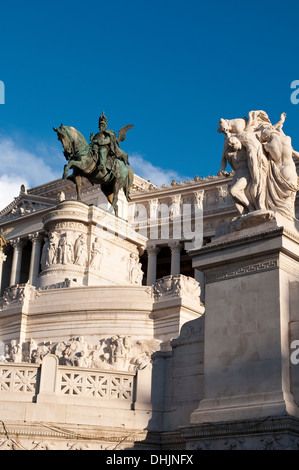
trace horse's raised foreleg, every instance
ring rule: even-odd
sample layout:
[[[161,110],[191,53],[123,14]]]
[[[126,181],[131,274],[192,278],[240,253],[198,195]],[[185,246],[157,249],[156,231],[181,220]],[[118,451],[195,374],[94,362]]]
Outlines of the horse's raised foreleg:
[[[76,168],[82,171],[84,171],[88,165],[87,165],[85,160],[69,160],[68,164],[64,166],[64,168],[63,179],[67,178],[68,174],[68,172],[70,169],[71,168]]]
[[[64,170],[62,178],[65,179],[68,177],[68,172],[72,165],[72,161],[69,161],[69,163],[65,165],[64,166]]]

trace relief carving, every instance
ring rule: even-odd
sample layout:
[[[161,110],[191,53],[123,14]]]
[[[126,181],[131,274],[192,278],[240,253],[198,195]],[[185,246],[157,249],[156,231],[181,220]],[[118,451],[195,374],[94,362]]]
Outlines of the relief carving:
[[[97,345],[91,345],[81,336],[73,338],[71,340],[51,343],[50,341],[38,343],[32,340],[21,345],[14,340],[4,347],[4,355],[0,358],[0,362],[28,362],[37,364],[41,364],[45,356],[49,354],[55,355],[58,359],[60,365],[79,367],[94,368],[104,370],[118,370],[134,372],[145,367],[151,363],[151,356],[155,351],[159,350],[160,340],[139,340],[129,336],[114,335],[114,336],[100,339]]]
[[[19,284],[6,288],[3,294],[3,302],[2,309],[3,309],[14,303],[23,303],[27,300],[29,302],[34,299],[36,295],[38,295],[34,286],[33,286],[28,283],[24,284]]]
[[[10,343],[6,344],[4,348],[4,361],[2,362],[10,362],[17,363],[22,362],[22,347],[20,343],[19,342],[18,344],[16,340],[11,340]]]
[[[142,265],[139,261],[139,255],[135,253],[131,253],[129,259],[129,279],[132,284],[134,284],[141,285],[144,273],[143,274],[142,268],[141,270]]]
[[[53,265],[58,264],[66,265],[70,264],[74,264],[79,266],[86,267],[88,260],[88,251],[86,241],[86,236],[80,232],[74,242],[74,237],[77,234],[73,234],[67,231],[60,233],[53,231],[50,232],[48,237],[46,237],[42,252],[41,263],[42,270]]]
[[[88,258],[88,252],[86,242],[83,234],[79,234],[79,235],[75,242],[74,247],[74,263],[77,265],[81,266],[86,267],[87,262]]]
[[[137,285],[141,285],[142,283],[143,276],[144,274],[142,270],[142,265],[139,261],[139,256],[137,253],[133,252],[128,256],[124,256],[121,260],[121,261],[126,263],[126,266],[128,274],[128,280],[133,284]]]
[[[103,254],[103,250],[102,245],[98,237],[96,237],[92,245],[91,252],[90,263],[90,267],[96,270],[100,270]]]
[[[193,299],[199,301],[201,291],[199,283],[193,278],[182,275],[169,275],[157,280],[154,287],[154,296],[156,300],[171,296],[180,297],[183,295],[187,295]]]

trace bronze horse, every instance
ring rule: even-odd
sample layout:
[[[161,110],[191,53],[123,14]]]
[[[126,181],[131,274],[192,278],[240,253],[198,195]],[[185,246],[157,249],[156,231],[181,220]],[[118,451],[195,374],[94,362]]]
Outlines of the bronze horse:
[[[64,169],[63,178],[71,180],[76,184],[77,200],[81,201],[81,196],[82,176],[86,178],[93,184],[100,184],[102,191],[107,198],[111,205],[108,212],[114,212],[118,217],[118,209],[117,204],[119,191],[123,188],[127,200],[130,201],[130,189],[132,185],[134,176],[133,171],[113,155],[109,155],[107,159],[107,174],[98,169],[98,159],[94,154],[90,145],[79,131],[73,127],[61,125],[58,129],[52,127],[57,134],[58,140],[62,143],[64,150],[64,155],[68,162]],[[68,175],[70,169],[74,170],[72,174]]]

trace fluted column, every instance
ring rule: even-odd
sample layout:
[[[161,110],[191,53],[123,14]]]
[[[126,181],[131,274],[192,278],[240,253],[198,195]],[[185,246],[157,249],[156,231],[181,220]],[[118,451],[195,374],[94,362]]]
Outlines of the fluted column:
[[[176,240],[169,243],[169,246],[171,250],[171,275],[179,275],[180,273],[180,254],[182,247],[181,242],[177,240]]]
[[[147,274],[147,285],[152,285],[156,282],[157,262],[157,255],[159,251],[159,247],[155,244],[151,244],[147,246],[148,259]]]
[[[3,265],[3,264],[6,260],[7,256],[5,255],[3,251],[0,251],[0,294],[1,296],[2,282]]]
[[[24,243],[21,239],[11,240],[10,242],[13,247],[13,257],[11,271],[10,282],[10,286],[18,284],[20,281],[21,266],[22,258],[22,250]]]
[[[35,233],[29,236],[32,242],[32,247],[30,265],[29,274],[29,278],[28,280],[30,284],[34,285],[38,275],[39,271],[40,259],[41,249],[41,245],[42,239],[39,235],[39,233]]]

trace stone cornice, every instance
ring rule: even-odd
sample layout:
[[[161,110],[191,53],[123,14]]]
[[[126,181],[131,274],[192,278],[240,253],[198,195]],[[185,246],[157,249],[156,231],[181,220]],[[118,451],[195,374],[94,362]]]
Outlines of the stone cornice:
[[[206,178],[201,178],[197,180],[183,182],[172,185],[158,186],[151,189],[145,190],[141,192],[136,192],[132,193],[132,197],[133,203],[135,200],[147,198],[148,200],[152,196],[156,198],[159,197],[163,197],[163,198],[177,194],[183,194],[208,189],[215,186],[215,184],[219,185],[221,183],[225,184],[229,184],[231,181],[232,175],[225,177],[221,175],[214,176],[210,176]]]
[[[249,242],[254,242],[262,239],[271,238],[278,235],[285,233],[283,227],[278,227],[265,231],[260,231],[256,233],[248,235],[238,236],[240,232],[236,232],[236,238],[217,242],[215,239],[212,243],[206,245],[199,249],[193,250],[189,250],[188,252],[191,256],[195,256],[198,254],[208,253],[217,250],[217,251],[225,248],[229,248],[237,245],[241,245],[246,244]]]
[[[299,422],[297,418],[290,416],[281,416],[271,417],[272,416],[260,419],[244,420],[236,422],[212,423],[194,424],[180,427],[181,434],[183,438],[206,438],[219,436],[223,436],[227,437],[231,435],[233,436],[240,435],[251,435],[255,433],[261,434],[266,432],[270,432],[286,430],[292,430],[298,433],[299,427]]]

